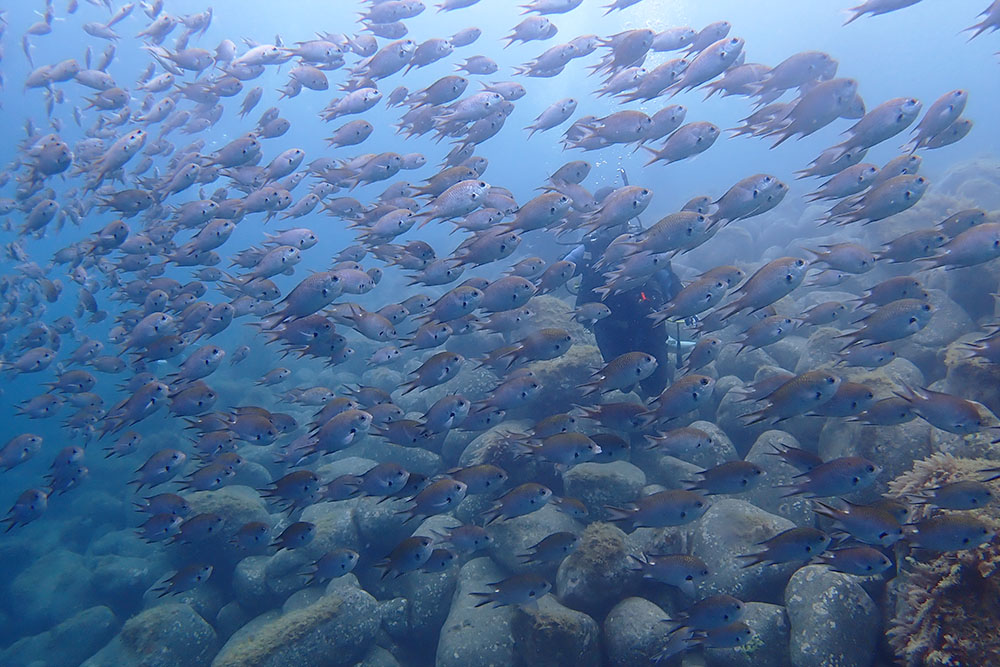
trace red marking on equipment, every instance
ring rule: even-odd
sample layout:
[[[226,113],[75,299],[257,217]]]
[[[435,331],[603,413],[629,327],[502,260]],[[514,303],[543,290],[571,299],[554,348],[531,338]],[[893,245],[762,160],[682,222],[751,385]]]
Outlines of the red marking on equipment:
[[[644,291],[641,291],[640,294],[640,301],[644,301],[647,300],[647,296],[646,296]]]

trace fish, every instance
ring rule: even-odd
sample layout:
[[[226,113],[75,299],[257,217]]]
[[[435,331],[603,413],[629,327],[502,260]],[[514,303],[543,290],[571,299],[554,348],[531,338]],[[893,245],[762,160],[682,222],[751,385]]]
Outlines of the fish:
[[[480,599],[475,606],[479,607],[491,604],[496,608],[511,605],[522,605],[537,604],[537,600],[549,593],[552,588],[551,583],[538,575],[530,573],[514,575],[503,580],[487,584],[494,590],[487,592],[472,591],[472,595]]]
[[[486,526],[498,520],[506,520],[526,515],[539,510],[552,498],[552,491],[543,485],[533,482],[529,482],[518,486],[501,496],[493,506],[483,516]]]
[[[560,562],[567,556],[575,551],[580,541],[579,537],[573,533],[566,531],[562,531],[551,534],[530,547],[528,551],[518,556],[526,563],[539,563]]]
[[[963,480],[925,489],[910,498],[910,503],[931,505],[940,509],[959,510],[967,510],[978,509],[989,505],[994,499],[993,490],[984,482],[973,480]]]
[[[860,505],[841,500],[842,509],[819,501],[814,501],[814,511],[819,515],[832,519],[835,526],[851,535],[855,539],[866,544],[888,547],[903,538],[904,532],[899,519],[878,504],[868,505]]]
[[[337,549],[324,553],[313,565],[313,569],[308,573],[309,579],[306,584],[310,586],[318,582],[343,576],[353,571],[359,560],[360,556],[357,552],[349,549]]]
[[[746,461],[730,461],[711,468],[698,472],[700,479],[689,483],[688,489],[701,491],[709,495],[741,493],[751,490],[760,482],[760,478],[765,474],[763,469],[754,463]]]
[[[637,564],[637,569],[642,572],[643,578],[657,581],[677,587],[686,594],[693,597],[695,592],[695,586],[709,575],[710,571],[702,559],[695,556],[676,554],[661,555],[644,553],[633,557]]]
[[[976,516],[960,513],[948,513],[937,515],[924,519],[909,527],[905,537],[908,542],[914,546],[932,551],[949,551],[973,549],[993,539],[995,532],[992,526]]]
[[[379,562],[377,566],[383,569],[382,580],[391,573],[397,578],[408,572],[422,568],[429,559],[433,551],[433,539],[422,536],[416,536],[403,539],[386,558]]]
[[[738,556],[746,560],[743,565],[744,568],[762,564],[767,565],[795,561],[807,561],[823,553],[831,542],[831,538],[820,530],[810,527],[788,529],[759,544],[764,547],[762,552]]]
[[[616,389],[625,389],[634,387],[650,375],[656,368],[658,362],[651,354],[640,352],[630,352],[617,357],[593,375],[593,379],[584,385],[584,396],[599,392],[603,393]]]
[[[670,490],[659,492],[640,498],[633,503],[623,508],[610,506],[606,508],[611,515],[611,520],[630,523],[636,527],[658,527],[684,525],[696,520],[707,511],[709,504],[702,495],[691,491],[681,490]]]
[[[159,587],[155,587],[151,590],[158,593],[161,598],[167,595],[174,595],[192,590],[209,579],[214,569],[212,565],[206,564],[192,564],[178,571]]]
[[[840,457],[823,463],[795,477],[801,481],[787,486],[790,490],[784,497],[807,493],[809,497],[827,497],[844,495],[866,487],[872,483],[881,470],[875,463],[863,457]]]

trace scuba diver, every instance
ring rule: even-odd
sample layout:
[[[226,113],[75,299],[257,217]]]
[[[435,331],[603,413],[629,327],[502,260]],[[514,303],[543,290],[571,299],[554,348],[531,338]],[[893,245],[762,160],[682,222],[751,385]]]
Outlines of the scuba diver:
[[[641,286],[603,297],[593,290],[606,284],[602,269],[594,267],[614,239],[625,233],[636,234],[642,231],[641,224],[637,219],[611,228],[599,229],[587,235],[564,259],[575,262],[581,281],[577,294],[576,306],[591,302],[602,302],[612,313],[594,324],[595,340],[606,363],[630,351],[642,351],[653,355],[657,361],[656,371],[640,383],[641,393],[648,397],[658,396],[673,379],[673,369],[668,358],[669,346],[665,323],[654,324],[648,315],[662,309],[681,290],[681,284],[668,262],[665,268],[659,270]],[[629,185],[624,169],[618,169],[624,184]]]

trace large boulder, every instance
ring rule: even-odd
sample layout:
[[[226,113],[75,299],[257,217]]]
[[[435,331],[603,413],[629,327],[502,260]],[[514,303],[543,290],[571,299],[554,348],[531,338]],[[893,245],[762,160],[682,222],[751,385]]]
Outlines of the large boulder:
[[[882,470],[874,484],[863,490],[845,497],[852,502],[873,502],[886,491],[888,482],[909,469],[914,461],[927,457],[933,452],[931,438],[932,427],[919,418],[903,424],[887,426],[874,426],[834,419],[829,420],[820,433],[818,453],[826,460],[847,456],[862,456],[878,463]]]
[[[589,616],[561,605],[549,594],[538,601],[536,608],[524,607],[515,610],[512,627],[517,654],[526,665],[572,665],[582,667],[592,666],[597,667],[601,664],[600,629],[597,623]]]
[[[800,442],[791,434],[781,430],[767,430],[759,436],[744,459],[756,464],[764,470],[765,476],[761,483],[742,496],[747,501],[768,512],[788,519],[800,526],[811,525],[814,521],[812,503],[801,494],[785,497],[789,490],[786,486],[801,481],[793,478],[801,472],[782,460],[775,452],[786,447],[802,448]]]
[[[217,651],[219,643],[214,629],[187,604],[167,603],[147,610],[128,620],[117,636],[101,650],[83,663],[83,667],[120,667],[124,665],[147,667],[184,667],[209,664]]]
[[[553,413],[553,406],[563,406],[557,409],[568,410],[572,404],[580,402],[582,398],[582,393],[579,387],[588,381],[594,372],[603,367],[604,363],[598,348],[591,345],[578,344],[575,339],[568,352],[552,360],[534,362],[528,366],[544,389],[544,400],[535,401],[520,413],[533,419],[541,419]],[[558,327],[565,327],[565,319]]]
[[[745,567],[746,561],[735,556],[757,553],[762,549],[759,543],[795,526],[790,520],[767,512],[743,500],[731,498],[723,498],[713,502],[703,517],[693,527],[691,545],[693,554],[701,558],[708,567],[710,574],[698,584],[698,598],[724,593],[743,599],[779,603],[784,584],[798,565],[794,563]]]
[[[358,587],[354,576],[348,575],[330,583],[325,593],[317,597],[305,596],[301,599],[291,598],[282,611],[269,612],[249,623],[234,634],[211,663],[213,667],[282,667],[286,665],[314,665],[324,667],[353,665],[368,653],[374,642],[380,623],[377,602],[372,596]]]
[[[24,634],[34,634],[45,630],[58,623],[91,606],[94,602],[91,570],[83,556],[67,550],[57,550],[40,557],[16,576],[11,583],[7,605],[17,610],[19,627]]]
[[[572,467],[563,474],[565,495],[578,499],[584,503],[592,520],[606,520],[611,517],[606,505],[620,507],[638,498],[642,489],[646,484],[646,476],[640,468],[626,461],[616,461],[609,463],[585,463]]]
[[[717,411],[716,423],[730,439],[736,449],[741,455],[748,451],[760,434],[773,427],[763,422],[751,424],[747,422],[753,419],[750,414],[764,407],[766,404],[744,400],[743,385],[736,385],[723,395]]]
[[[145,557],[108,555],[97,556],[93,560],[93,574],[92,585],[96,596],[102,600],[107,600],[116,612],[126,615],[137,612],[141,606],[144,593],[167,571],[171,569],[162,553]]]
[[[566,532],[579,533],[581,529],[580,523],[550,503],[539,510],[526,515],[496,522],[488,528],[493,541],[488,550],[494,561],[510,572],[517,573],[532,571],[547,574],[552,564],[527,561],[519,557],[543,539],[556,532]]]
[[[642,597],[629,597],[616,604],[607,615],[603,624],[603,640],[608,662],[613,667],[626,667],[649,664],[652,659],[666,644],[667,627],[663,621],[669,620],[668,614],[655,604]]]
[[[580,543],[576,550],[562,561],[556,576],[556,590],[558,598],[567,606],[584,612],[595,618],[602,618],[612,606],[637,586],[639,575],[630,557],[625,533],[612,524],[597,522],[589,525],[582,533]]]
[[[242,486],[228,486],[217,490],[188,493],[185,497],[192,509],[192,515],[203,513],[212,513],[220,515],[223,519],[222,529],[212,538],[191,544],[179,543],[170,552],[175,565],[179,567],[195,561],[211,563],[217,567],[232,567],[246,555],[234,542],[234,538],[241,527],[250,522],[261,522],[273,524],[267,508],[259,493],[254,489]]]
[[[785,590],[785,604],[791,628],[790,644],[792,661],[797,667],[867,667],[873,664],[881,632],[881,620],[878,608],[855,577],[832,571],[827,566],[811,565],[800,569],[791,578]]]
[[[976,325],[961,306],[956,303],[943,291],[928,287],[929,299],[935,310],[928,325],[915,334],[902,340],[897,349],[898,354],[916,364],[929,379],[943,376],[947,370],[944,361],[945,352],[948,345],[966,333],[976,329]]]
[[[745,645],[734,648],[709,648],[705,650],[705,667],[791,667],[792,663],[789,649],[790,627],[787,615],[783,606],[757,602],[745,602],[742,620],[754,631],[754,635]]]
[[[455,593],[448,616],[439,636],[435,663],[436,667],[488,667],[515,664],[515,647],[512,631],[514,609],[509,606],[497,608],[490,604],[477,607],[480,601],[472,592],[486,592],[490,590],[489,584],[504,579],[506,575],[487,557],[471,560],[461,568]]]
[[[19,640],[0,654],[0,663],[8,667],[26,667],[40,665],[48,667],[76,667],[100,649],[113,637],[120,627],[120,623],[112,610],[105,606],[95,606],[80,612],[46,632]]]
[[[944,358],[947,369],[947,375],[945,379],[945,392],[982,403],[996,415],[1000,415],[1000,364],[989,363],[986,359],[972,356],[964,341],[949,345]],[[974,340],[980,337],[977,333],[967,337]]]

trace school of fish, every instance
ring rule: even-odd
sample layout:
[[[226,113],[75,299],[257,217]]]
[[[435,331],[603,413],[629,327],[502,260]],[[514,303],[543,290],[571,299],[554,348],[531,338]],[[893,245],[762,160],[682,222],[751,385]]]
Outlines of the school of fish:
[[[7,129],[24,124],[15,159],[0,172],[4,272],[0,278],[0,352],[6,430],[0,446],[4,501],[11,502],[0,543],[39,531],[91,488],[111,489],[130,532],[170,556],[177,569],[160,572],[146,606],[197,595],[203,586],[228,591],[239,561],[289,551],[307,552],[295,591],[353,574],[378,598],[395,579],[445,572],[493,552],[497,527],[554,505],[576,528],[551,533],[515,557],[525,566],[504,576],[470,595],[475,606],[535,608],[542,597],[556,595],[557,570],[579,547],[585,526],[603,519],[627,532],[697,523],[715,502],[773,483],[762,466],[739,457],[708,467],[680,463],[714,446],[717,435],[691,423],[716,420],[721,374],[715,367],[832,326],[835,347],[812,367],[771,369],[743,387],[741,429],[848,421],[884,428],[919,420],[951,435],[1000,437],[998,419],[981,403],[924,386],[897,385],[888,394],[844,376],[857,369],[877,370],[904,356],[908,339],[937,323],[928,281],[946,271],[996,271],[1000,254],[1000,215],[973,206],[871,245],[881,230],[935,190],[919,167],[974,131],[996,132],[995,119],[964,116],[972,90],[942,90],[938,99],[861,99],[863,72],[842,72],[835,54],[806,50],[769,65],[749,61],[754,47],[728,22],[566,35],[557,26],[588,0],[525,0],[504,41],[487,45],[476,26],[449,36],[411,35],[406,22],[436,9],[477,22],[480,0],[329,2],[339,31],[206,43],[239,3],[174,14],[169,0],[33,2],[37,23],[17,26],[0,10],[1,63],[23,56],[29,64],[25,81],[1,80]],[[979,548],[996,537],[975,511],[995,500],[1000,463],[975,478],[923,489],[920,495],[857,500],[883,473],[883,463],[852,452],[824,460],[811,440],[775,446],[768,453],[794,474],[783,495],[811,500],[812,517],[732,557],[748,568],[821,563],[837,572],[888,582],[899,558]],[[663,361],[640,349],[593,363],[588,377],[564,380],[544,372],[594,343],[589,330],[613,313],[603,302],[575,303],[581,269],[565,255],[583,237],[632,224],[596,259],[605,299],[643,286],[666,264],[684,278],[675,296],[649,317],[651,330],[669,341],[674,378],[658,396],[634,393]],[[646,584],[673,586],[682,605],[659,627],[655,663],[708,648],[743,647],[755,638],[737,591],[699,597],[695,587],[711,569],[691,553],[638,552],[629,565]],[[778,152],[834,124],[844,134],[797,173],[811,191],[755,171],[671,212],[655,202],[673,171],[725,141],[762,141]],[[731,225],[754,233],[794,197],[826,210],[813,222],[824,240],[786,238],[787,246],[752,263],[700,265],[700,252],[726,242]],[[638,496],[594,506],[565,494],[564,477],[577,465],[649,460],[677,461],[677,484],[649,483]],[[330,543],[311,514],[319,505],[389,512],[391,545]],[[569,158],[545,181],[524,186],[492,180],[488,157],[539,141]],[[267,508],[267,520],[236,524],[193,499],[239,485]],[[1000,365],[1000,320],[991,312],[966,354]],[[642,150],[648,166],[617,181],[587,182],[594,167]],[[699,100],[717,95],[747,111],[741,125],[727,130],[703,116]],[[592,88],[555,100],[545,85],[580,59]],[[851,9],[846,23],[907,8],[920,0],[869,0]],[[286,110],[308,103],[328,136],[298,134]],[[1000,29],[1000,0],[995,0],[969,29],[974,39]],[[654,24],[640,0],[613,0],[602,9]],[[525,128],[505,124],[521,99],[545,104]],[[47,60],[46,39],[79,42],[78,58]],[[612,100],[615,111],[599,117],[576,112],[584,96]],[[328,476],[330,464],[354,456],[370,459],[368,469]],[[47,116],[16,117],[20,95],[42,100]],[[887,142],[900,148],[886,164],[864,162],[867,151]],[[514,46],[532,57],[514,68],[490,57]],[[394,134],[395,151],[366,153],[368,138]],[[864,286],[853,299],[823,296],[845,283]],[[406,150],[429,137],[443,143],[437,154]],[[427,81],[419,77],[438,62],[453,72]],[[493,447],[474,452],[484,433]],[[289,146],[285,134],[312,140]]]

